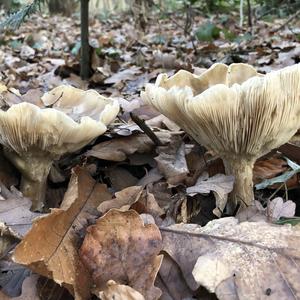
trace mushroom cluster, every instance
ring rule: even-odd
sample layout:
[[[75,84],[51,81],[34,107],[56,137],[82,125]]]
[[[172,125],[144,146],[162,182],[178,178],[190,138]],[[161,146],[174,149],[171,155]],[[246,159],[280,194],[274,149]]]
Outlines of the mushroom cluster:
[[[152,105],[159,111],[178,124],[199,143],[212,150],[222,158],[225,166],[226,174],[235,175],[235,183],[228,207],[232,211],[238,203],[247,206],[252,205],[254,200],[252,176],[252,168],[256,159],[288,141],[295,133],[300,126],[300,64],[285,68],[281,70],[272,72],[266,75],[259,74],[252,66],[245,64],[233,64],[229,66],[217,63],[205,72],[198,76],[182,70],[170,78],[165,74],[160,74],[154,84],[147,84],[145,90],[141,95],[145,102]]]
[[[44,203],[45,192],[48,175],[53,161],[58,159],[64,154],[76,151],[83,147],[107,130],[106,126],[114,120],[119,111],[119,107],[118,102],[100,95],[94,90],[85,91],[69,86],[60,86],[45,94],[42,98],[46,108],[42,109],[30,103],[24,102],[12,106],[6,111],[0,110],[0,142],[3,146],[6,157],[12,161],[22,174],[21,185],[21,190],[25,196],[31,197],[33,203],[32,210],[40,210]]]

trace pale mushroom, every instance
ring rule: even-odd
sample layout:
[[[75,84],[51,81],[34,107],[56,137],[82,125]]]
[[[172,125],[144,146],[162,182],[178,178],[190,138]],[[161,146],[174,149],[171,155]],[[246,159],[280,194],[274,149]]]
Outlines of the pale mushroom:
[[[4,146],[5,154],[14,164],[20,171],[22,175],[21,186],[21,190],[23,194],[31,198],[33,202],[32,209],[37,210],[41,209],[44,201],[47,178],[53,161],[59,159],[63,154],[73,152],[83,147],[107,130],[107,125],[112,122],[118,113],[119,106],[117,101],[101,96],[94,90],[85,91],[69,86],[60,86],[45,94],[42,99],[45,105],[50,107],[42,109],[30,103],[22,103],[11,106],[7,111],[0,110],[0,143]]]
[[[233,64],[229,66],[222,64],[215,64],[198,77],[186,71],[180,71],[169,79],[166,74],[159,75],[155,84],[147,84],[145,90],[142,94],[144,101],[152,105],[158,110],[179,125],[199,143],[219,154],[223,160],[227,174],[235,175],[235,183],[229,207],[232,211],[238,202],[248,206],[253,204],[254,196],[253,192],[252,171],[253,165],[256,159],[288,141],[295,133],[300,126],[300,64],[285,68],[265,75],[258,74],[254,68],[245,64]]]

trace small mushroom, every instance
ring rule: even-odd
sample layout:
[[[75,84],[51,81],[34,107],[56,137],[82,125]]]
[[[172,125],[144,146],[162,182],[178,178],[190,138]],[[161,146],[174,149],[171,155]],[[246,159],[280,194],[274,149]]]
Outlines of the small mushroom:
[[[31,197],[33,203],[32,210],[39,210],[43,207],[47,178],[53,161],[59,159],[63,154],[73,152],[83,147],[107,130],[107,125],[114,120],[119,110],[118,102],[100,95],[94,90],[85,91],[69,86],[60,86],[42,96],[42,100],[48,108],[42,109],[30,103],[25,102],[11,106],[7,111],[0,110],[0,142],[4,147],[6,155],[20,171],[22,175],[21,184],[21,190],[25,196]]]
[[[159,75],[155,84],[147,84],[145,90],[141,95],[144,101],[152,105],[158,110],[179,125],[199,143],[212,150],[222,158],[225,166],[226,173],[235,176],[235,183],[228,208],[232,211],[238,202],[247,206],[253,204],[254,196],[253,192],[252,171],[253,165],[256,159],[288,141],[295,133],[300,126],[300,64],[285,68],[265,75],[258,74],[252,66],[244,64],[233,64],[229,66],[222,64],[215,64],[198,77],[186,71],[180,71],[169,79],[166,74]]]

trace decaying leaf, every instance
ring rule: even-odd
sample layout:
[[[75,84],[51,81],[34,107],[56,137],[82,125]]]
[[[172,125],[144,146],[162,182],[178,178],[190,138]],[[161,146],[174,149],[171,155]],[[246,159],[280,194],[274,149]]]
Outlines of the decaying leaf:
[[[253,181],[255,184],[260,182],[265,179],[269,179],[281,174],[286,171],[287,171],[288,167],[286,162],[284,159],[276,157],[272,157],[264,160],[260,160],[255,163],[253,170]]]
[[[198,179],[195,185],[187,188],[187,193],[192,196],[198,193],[202,194],[206,194],[212,191],[216,199],[216,208],[213,210],[214,214],[220,217],[226,205],[227,199],[228,194],[232,191],[233,187],[234,180],[234,176],[230,176],[222,174],[218,174],[214,176],[209,178],[208,173],[204,172]]]
[[[238,224],[238,220],[232,217],[212,221],[202,228],[194,224],[188,224],[174,225],[162,231],[164,242],[168,245],[166,250],[169,254],[169,243],[176,240],[178,249],[184,242],[186,250],[178,250],[176,259],[182,270],[182,261],[194,261],[197,255],[197,261],[192,273],[197,284],[205,287],[211,292],[215,292],[219,300],[244,299],[250,300],[263,299],[296,299],[300,297],[300,288],[299,273],[300,255],[299,251],[300,243],[300,229],[295,227],[274,225],[264,222],[243,222]],[[199,248],[196,253],[187,251],[195,248]],[[188,255],[186,259],[182,254]]]
[[[40,300],[40,298],[38,294],[37,286],[37,281],[39,276],[36,274],[32,274],[32,275],[26,278],[23,283],[22,288],[22,295],[16,298],[13,299],[15,300]]]
[[[144,225],[142,220],[136,212],[132,210],[121,212],[114,208],[102,217],[98,219],[96,225],[89,226],[82,246],[80,250],[81,257],[92,275],[93,280],[99,291],[105,289],[105,285],[108,280],[113,280],[119,284],[126,284],[133,288],[142,294],[147,300],[158,299],[161,294],[160,290],[154,286],[154,281],[160,266],[162,260],[162,256],[158,256],[162,246],[161,235],[156,225],[152,224]]]
[[[30,199],[22,196],[20,192],[15,189],[8,190],[1,182],[0,185],[0,194],[5,200],[0,201],[0,222],[3,222],[7,226],[14,232],[22,238],[31,228],[33,219],[43,214],[30,211],[31,203]]]
[[[67,191],[60,209],[53,209],[50,214],[35,221],[31,230],[17,247],[14,254],[14,261],[27,266],[37,273],[50,278],[59,284],[64,286],[75,296],[76,300],[81,300],[88,299],[91,280],[87,271],[80,259],[78,255],[78,250],[80,239],[80,232],[86,225],[89,219],[94,219],[97,207],[101,202],[111,198],[105,185],[96,183],[87,173],[84,169],[76,168],[73,172]]]
[[[118,284],[112,280],[109,280],[106,285],[105,289],[99,293],[99,298],[102,300],[145,300],[145,299],[140,293],[129,286],[128,285],[124,285]]]
[[[163,215],[165,212],[159,205],[156,200],[154,195],[151,193],[147,191],[144,191],[141,196],[135,204],[133,204],[131,208],[132,208],[138,212],[141,213],[146,213],[150,214],[155,217]]]
[[[157,161],[158,168],[160,172],[164,175],[168,183],[174,185],[178,184],[186,178],[189,171],[187,165],[185,154],[185,146],[180,137],[174,136],[170,144],[165,146],[158,147],[159,156],[154,159]]]
[[[289,200],[285,202],[282,201],[284,200],[280,197],[277,197],[270,202],[269,208],[267,208],[267,211],[270,216],[275,220],[279,220],[279,218],[284,217],[288,218],[296,216],[295,215],[296,205],[293,201]]]
[[[125,211],[129,209],[133,203],[134,203],[139,200],[140,197],[143,190],[143,187],[139,186],[132,186],[127,188],[126,188],[119,192],[115,193],[115,198],[111,199],[112,200],[105,201],[100,204],[97,209],[103,214],[110,210],[110,209],[115,208],[119,209],[121,211]]]
[[[106,81],[103,81],[107,84],[113,84],[117,83],[121,81],[128,81],[135,80],[137,77],[141,72],[139,67],[133,66],[133,67],[126,69],[114,74],[110,77],[104,80]]]
[[[12,249],[13,245],[16,245],[20,240],[20,236],[18,235],[9,228],[4,223],[0,222],[0,258],[1,258],[6,255],[8,251]]]
[[[164,253],[164,258],[161,267],[159,271],[158,279],[158,283],[160,282],[164,283],[158,286],[163,290],[163,296],[169,295],[170,299],[174,300],[191,299],[193,295],[193,293],[186,283],[179,267],[175,261],[168,255]]]
[[[92,156],[101,159],[113,161],[124,161],[130,155],[134,153],[144,153],[149,152],[153,150],[155,146],[153,142],[147,135],[143,134],[136,134],[126,137],[122,137],[118,138],[98,144],[86,153],[87,156]],[[157,135],[159,138],[163,138],[164,141],[170,139],[170,134],[166,135],[165,133],[160,134],[158,131]]]

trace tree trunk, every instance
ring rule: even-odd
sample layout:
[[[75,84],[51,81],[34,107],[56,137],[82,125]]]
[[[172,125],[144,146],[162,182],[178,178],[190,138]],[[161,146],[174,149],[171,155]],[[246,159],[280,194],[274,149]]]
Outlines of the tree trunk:
[[[60,13],[66,16],[70,16],[75,12],[77,5],[75,0],[63,0],[65,1],[57,0],[49,0],[48,3],[49,12],[52,14],[56,14]]]
[[[90,56],[89,35],[89,0],[81,0],[81,62],[80,75],[82,79],[88,79],[90,75]]]

